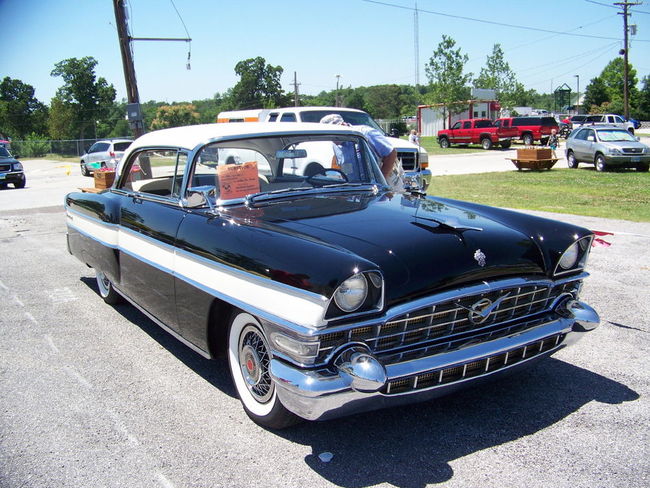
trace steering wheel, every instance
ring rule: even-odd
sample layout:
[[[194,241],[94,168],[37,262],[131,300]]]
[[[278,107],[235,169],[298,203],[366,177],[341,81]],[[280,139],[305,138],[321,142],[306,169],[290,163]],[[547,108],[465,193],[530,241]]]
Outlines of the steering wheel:
[[[336,168],[323,168],[306,178],[306,182],[314,186],[323,186],[327,184],[337,183],[327,179],[327,181],[317,178],[319,174],[327,178],[327,172],[334,172],[341,176],[344,183],[349,182],[348,176],[341,170]]]

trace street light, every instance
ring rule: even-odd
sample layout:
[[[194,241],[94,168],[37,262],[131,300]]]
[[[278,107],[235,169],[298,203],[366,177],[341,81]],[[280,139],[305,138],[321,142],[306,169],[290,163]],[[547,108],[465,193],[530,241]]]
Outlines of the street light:
[[[577,78],[577,96],[576,107],[576,111],[579,115],[580,98],[579,81],[579,74],[578,76],[577,74],[573,76]]]
[[[335,75],[337,79],[336,88],[336,99],[335,106],[339,107],[340,105],[339,85],[339,81],[341,76],[342,75],[339,74]]]

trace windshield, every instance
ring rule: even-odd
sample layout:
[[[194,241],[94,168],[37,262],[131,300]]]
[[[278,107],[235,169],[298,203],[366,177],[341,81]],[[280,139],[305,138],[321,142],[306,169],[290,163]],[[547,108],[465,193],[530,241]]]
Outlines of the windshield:
[[[633,142],[637,142],[636,138],[626,130],[599,130],[598,133],[600,141],[605,142],[626,141]]]
[[[324,135],[303,134],[275,137],[257,137],[209,144],[198,150],[187,191],[209,192],[218,204],[236,203],[251,195],[268,194],[286,194],[290,192],[311,192],[321,190],[348,189],[352,186],[386,184],[374,155],[364,139],[357,135]]]
[[[319,123],[324,116],[332,114],[337,114],[341,115],[344,121],[352,125],[365,125],[379,130],[383,133],[383,130],[367,113],[363,112],[340,110],[312,110],[301,112],[301,117],[303,122],[312,122]]]
[[[0,157],[11,157],[10,153],[8,151],[5,147],[0,146]]]

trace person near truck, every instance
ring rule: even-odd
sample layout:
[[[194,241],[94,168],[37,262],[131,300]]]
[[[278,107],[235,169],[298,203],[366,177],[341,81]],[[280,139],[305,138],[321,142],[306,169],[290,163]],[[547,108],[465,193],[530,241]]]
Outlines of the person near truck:
[[[387,137],[378,130],[368,126],[362,125],[357,125],[353,127],[363,133],[367,138],[372,147],[382,160],[381,172],[391,186],[395,186],[395,178],[394,171],[397,159],[397,153]],[[330,114],[321,118],[320,123],[339,125],[346,125],[351,126],[351,124],[346,123],[341,115],[337,114]]]
[[[548,140],[548,144],[552,151],[552,157],[556,159],[556,155],[555,151],[557,148],[559,144],[559,136],[558,138],[556,129],[552,129]]]

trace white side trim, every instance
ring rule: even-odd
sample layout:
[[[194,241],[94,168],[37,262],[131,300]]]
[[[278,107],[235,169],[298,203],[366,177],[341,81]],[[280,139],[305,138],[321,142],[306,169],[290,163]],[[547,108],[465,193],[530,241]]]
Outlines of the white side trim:
[[[115,224],[103,223],[68,209],[67,214],[69,226],[109,247],[116,248],[142,261],[189,283],[197,285],[214,296],[229,297],[238,302],[249,304],[262,311],[291,323],[310,328],[316,327],[321,324],[329,302],[328,298],[317,294],[296,288],[198,257],[170,245],[161,243]]]

